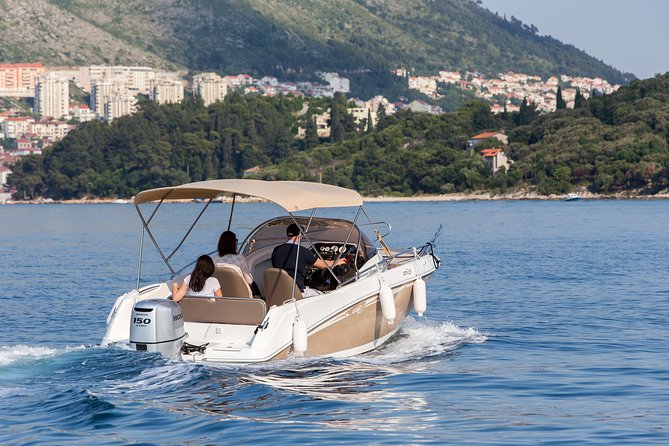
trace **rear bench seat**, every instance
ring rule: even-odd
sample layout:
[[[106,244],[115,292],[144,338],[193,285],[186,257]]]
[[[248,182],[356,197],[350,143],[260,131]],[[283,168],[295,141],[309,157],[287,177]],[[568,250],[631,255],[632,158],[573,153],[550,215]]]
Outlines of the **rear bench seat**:
[[[196,322],[226,324],[241,325],[257,325],[261,323],[266,314],[266,305],[263,300],[255,298],[246,298],[224,297],[219,298],[191,297],[185,296],[179,303],[182,309],[183,317],[185,322]]]

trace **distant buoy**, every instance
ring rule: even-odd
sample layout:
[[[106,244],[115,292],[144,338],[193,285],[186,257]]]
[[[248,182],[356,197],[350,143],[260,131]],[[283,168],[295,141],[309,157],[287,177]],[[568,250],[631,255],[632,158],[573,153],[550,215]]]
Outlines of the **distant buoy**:
[[[426,300],[426,285],[424,280],[420,277],[415,280],[413,287],[413,303],[414,309],[419,316],[423,316],[423,315],[426,310],[427,303]]]
[[[299,315],[297,315],[293,325],[293,349],[296,354],[300,356],[306,353],[308,345],[308,335],[306,323]]]
[[[387,320],[389,324],[393,324],[394,320],[396,317],[396,311],[394,297],[391,289],[385,282],[381,281],[381,286],[379,292],[379,298],[381,305],[383,316]]]

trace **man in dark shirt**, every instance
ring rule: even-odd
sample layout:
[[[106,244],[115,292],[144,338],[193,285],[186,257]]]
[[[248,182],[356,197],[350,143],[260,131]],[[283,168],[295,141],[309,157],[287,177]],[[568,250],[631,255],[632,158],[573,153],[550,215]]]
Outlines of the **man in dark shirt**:
[[[302,292],[306,291],[304,281],[308,266],[319,268],[331,267],[345,263],[345,259],[341,259],[335,264],[334,260],[330,261],[326,261],[322,260],[313,254],[312,251],[300,245],[300,229],[294,222],[287,227],[287,233],[288,239],[285,243],[274,248],[272,255],[272,267],[284,269],[292,277],[296,279],[296,284]],[[295,274],[296,258],[299,248],[299,255],[297,261],[297,274]]]

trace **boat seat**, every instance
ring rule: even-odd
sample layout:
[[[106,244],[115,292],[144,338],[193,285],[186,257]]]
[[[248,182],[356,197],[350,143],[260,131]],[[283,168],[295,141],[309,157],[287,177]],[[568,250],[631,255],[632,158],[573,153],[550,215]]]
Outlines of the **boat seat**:
[[[251,289],[245,279],[241,270],[238,266],[230,264],[217,264],[213,275],[219,282],[221,286],[221,290],[224,297],[238,297],[249,298],[253,297]]]
[[[183,316],[185,322],[194,322],[228,324],[237,325],[257,325],[262,322],[266,314],[266,303],[260,299],[230,297],[214,298],[187,296],[178,302],[182,310]]]
[[[267,268],[271,268],[272,266],[271,258],[268,258],[256,264],[253,268],[253,276],[254,280],[258,286],[260,291],[263,296],[265,295],[264,276],[264,272]]]
[[[291,300],[291,293],[293,290],[293,279],[285,270],[278,268],[267,268],[264,273],[265,302],[266,302],[268,308],[277,305],[281,305],[286,301]],[[297,301],[303,298],[303,297],[299,287],[295,286],[294,289],[294,296]]]

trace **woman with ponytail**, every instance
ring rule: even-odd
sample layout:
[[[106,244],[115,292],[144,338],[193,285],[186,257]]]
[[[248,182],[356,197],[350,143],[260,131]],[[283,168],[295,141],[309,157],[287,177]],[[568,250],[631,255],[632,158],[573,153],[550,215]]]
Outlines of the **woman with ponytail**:
[[[207,255],[203,255],[199,257],[194,269],[191,274],[185,277],[182,285],[178,287],[177,283],[173,283],[173,290],[172,297],[173,301],[178,302],[187,294],[190,296],[207,297],[222,297],[222,293],[220,284],[218,280],[212,276],[215,270],[215,266],[212,259]]]

